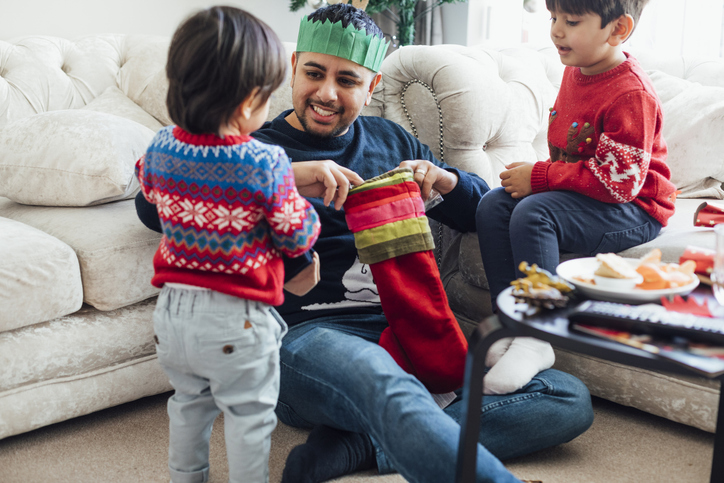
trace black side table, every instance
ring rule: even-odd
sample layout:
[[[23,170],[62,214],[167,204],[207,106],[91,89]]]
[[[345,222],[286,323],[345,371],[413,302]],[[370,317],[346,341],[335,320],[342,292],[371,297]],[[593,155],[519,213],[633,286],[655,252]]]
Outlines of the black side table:
[[[561,309],[541,311],[533,315],[526,315],[526,304],[516,304],[511,294],[513,288],[507,288],[497,299],[499,313],[482,321],[470,337],[463,391],[463,415],[456,470],[456,483],[474,483],[483,386],[484,363],[489,347],[500,338],[520,336],[534,337],[546,341],[559,348],[645,369],[666,371],[682,374],[695,374],[685,367],[634,347],[569,331],[567,315],[577,304]],[[724,483],[724,417],[724,399],[720,396],[710,483]]]

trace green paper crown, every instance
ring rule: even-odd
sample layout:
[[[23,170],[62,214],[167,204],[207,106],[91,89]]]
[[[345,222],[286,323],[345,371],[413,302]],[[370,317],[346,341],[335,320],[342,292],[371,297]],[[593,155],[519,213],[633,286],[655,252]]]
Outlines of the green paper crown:
[[[353,24],[343,27],[341,21],[333,23],[326,19],[322,21],[314,21],[305,16],[302,19],[299,31],[296,49],[299,52],[313,52],[331,55],[350,60],[375,72],[379,71],[389,45],[384,39],[354,28]]]

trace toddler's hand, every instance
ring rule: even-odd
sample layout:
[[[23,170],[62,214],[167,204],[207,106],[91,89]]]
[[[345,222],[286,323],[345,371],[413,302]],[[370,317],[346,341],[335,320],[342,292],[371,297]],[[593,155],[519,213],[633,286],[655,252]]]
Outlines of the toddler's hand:
[[[309,292],[320,280],[320,260],[317,252],[314,252],[312,263],[307,266],[283,286],[285,290],[297,296],[302,296]]]
[[[501,183],[507,193],[510,193],[513,198],[522,198],[532,193],[531,182],[531,175],[533,167],[533,163],[521,162],[516,162],[505,166],[507,170],[500,173]]]

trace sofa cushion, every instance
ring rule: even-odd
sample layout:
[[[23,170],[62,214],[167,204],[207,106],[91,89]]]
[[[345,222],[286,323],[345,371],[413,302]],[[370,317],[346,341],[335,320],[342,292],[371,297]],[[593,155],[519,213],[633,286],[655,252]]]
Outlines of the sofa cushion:
[[[134,175],[134,163],[145,151],[154,134],[152,130],[136,122],[113,115],[89,110],[73,109],[42,113],[7,124],[0,132],[0,195],[22,204],[50,206],[83,206],[104,203],[134,196],[138,188],[138,183]]]
[[[86,306],[76,313],[43,323],[0,334],[0,439],[112,406],[170,390],[168,379],[158,363],[153,342],[152,315],[156,300],[151,300],[109,312],[102,312]]]
[[[111,114],[137,122],[156,132],[164,126],[150,114],[144,110],[130,99],[117,86],[110,86],[106,90],[81,109]]]
[[[640,258],[654,248],[659,248],[662,253],[662,261],[669,263],[678,263],[680,257],[684,252],[686,247],[690,245],[714,250],[714,242],[713,229],[708,227],[694,227],[694,216],[696,209],[704,200],[700,199],[676,199],[676,213],[670,218],[667,226],[663,228],[657,238],[647,243],[629,249],[619,253],[622,257],[633,258]],[[720,206],[724,207],[724,203],[715,202]]]
[[[128,307],[106,312],[102,312],[86,306],[73,314],[10,332],[0,332],[0,394],[26,386],[69,377],[75,377],[144,357],[155,355],[152,315],[156,300],[147,300],[132,308]],[[29,359],[20,355],[32,347],[36,357]],[[47,333],[52,333],[54,337],[48,337]]]
[[[138,105],[148,112],[164,126],[174,124],[170,118],[166,104],[166,95],[168,91],[168,80],[166,76],[165,70],[159,70],[150,79],[147,85],[143,91],[139,96],[137,100]]]
[[[0,218],[0,298],[0,332],[27,326],[69,314],[78,310],[82,306],[83,292],[79,263],[75,253],[67,244],[35,228],[7,218]]]
[[[682,193],[678,196],[685,198],[711,198],[724,199],[724,191],[721,186],[724,181],[724,156],[712,151],[712,140],[717,139],[724,130],[724,88],[716,86],[706,86],[670,75],[659,71],[648,71],[662,104],[664,115],[664,125],[663,134],[669,150],[667,161],[672,173],[671,180]]]
[[[84,301],[101,310],[110,310],[132,304],[156,295],[159,290],[150,284],[153,273],[152,258],[159,244],[161,235],[145,227],[137,217],[134,200],[127,200],[84,208],[27,206],[13,202],[5,198],[0,198],[0,216],[23,222],[55,237],[67,244],[75,251],[80,265]]]
[[[719,380],[642,369],[556,348],[556,359],[554,368],[572,374],[585,383],[592,395],[635,408],[710,432],[716,432],[717,412],[720,389]]]

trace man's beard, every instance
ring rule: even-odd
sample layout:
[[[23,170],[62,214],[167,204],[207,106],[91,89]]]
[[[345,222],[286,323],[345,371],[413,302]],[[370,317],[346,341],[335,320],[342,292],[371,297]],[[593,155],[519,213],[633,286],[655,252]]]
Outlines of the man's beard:
[[[301,115],[297,113],[297,118],[304,130],[308,135],[323,139],[336,137],[346,132],[350,125],[350,124],[338,126],[327,133],[320,134],[311,130],[310,127],[311,122],[309,122],[305,114]],[[306,109],[307,107],[311,108],[311,101],[307,100],[305,103],[305,108],[303,113],[306,113]],[[337,113],[341,119],[345,111],[343,109]],[[324,108],[324,104],[317,102],[317,104]]]

